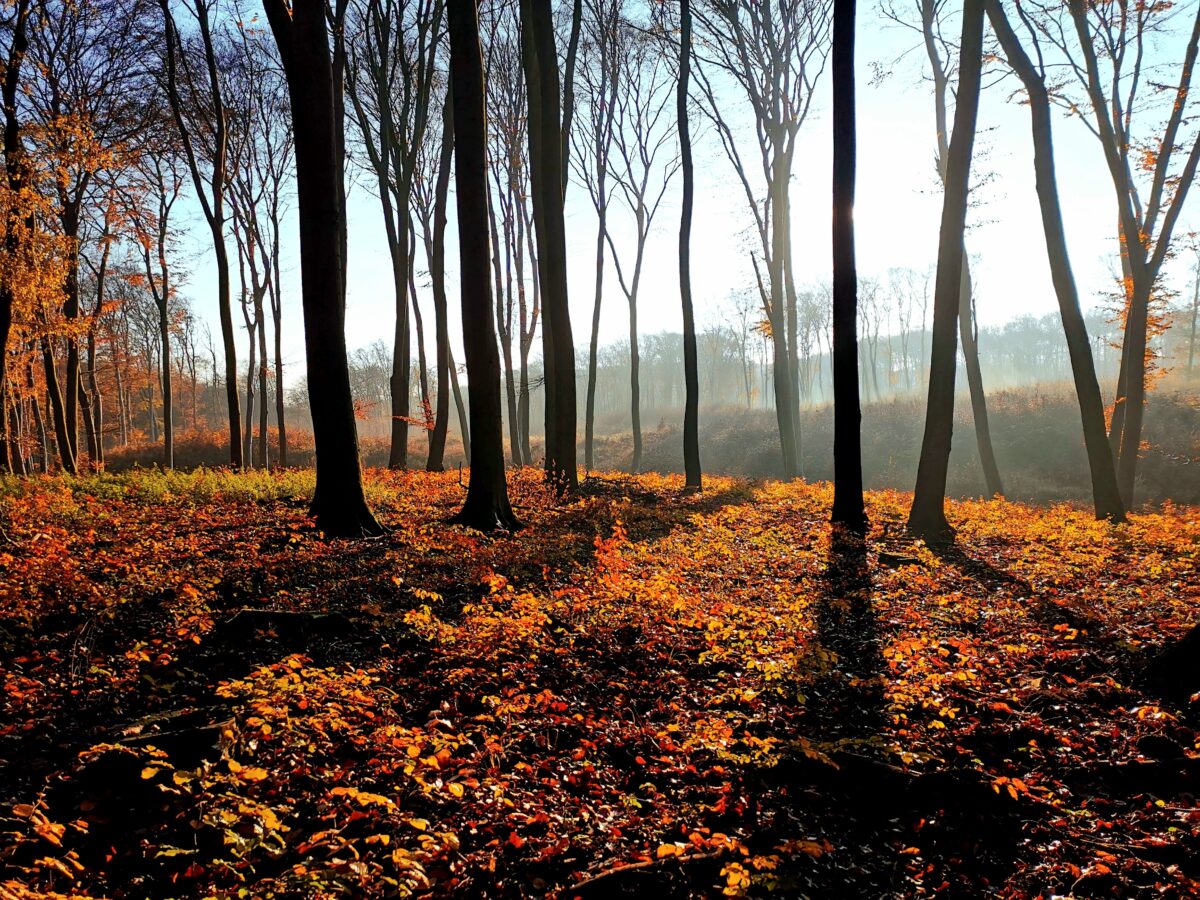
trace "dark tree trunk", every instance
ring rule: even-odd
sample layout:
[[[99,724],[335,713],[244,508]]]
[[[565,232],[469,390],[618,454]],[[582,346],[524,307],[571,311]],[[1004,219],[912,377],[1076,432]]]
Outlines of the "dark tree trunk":
[[[857,365],[857,282],[853,219],[856,173],[856,120],[854,70],[855,0],[835,0],[833,57],[832,61],[834,149],[833,154],[833,339],[832,358],[834,390],[834,495],[831,522],[855,533],[865,533],[868,523],[864,507],[860,440],[861,418]]]
[[[447,208],[454,139],[452,100],[448,91],[443,110],[443,125],[438,173],[435,188],[433,231],[430,248],[430,272],[435,313],[435,322],[437,397],[434,425],[426,467],[429,472],[443,472],[445,447],[448,429],[450,393],[450,361],[448,323],[448,304],[445,286],[445,235],[447,223]]]
[[[677,113],[683,186],[679,243],[679,267],[683,325],[683,340],[685,395],[683,443],[686,488],[696,490],[703,488],[698,438],[698,417],[699,385],[696,338],[691,286],[690,259],[691,230],[694,198],[694,171],[688,109],[688,98],[691,58],[692,23],[690,0],[680,0],[680,63],[677,93]]]
[[[576,459],[576,411],[574,349],[567,298],[566,245],[563,212],[561,137],[559,117],[559,81],[550,0],[521,0],[523,57],[529,102],[530,165],[543,311],[543,351],[546,382],[546,465],[548,477],[560,491],[573,492],[578,486]]]
[[[460,253],[461,304],[470,398],[470,427],[474,438],[470,455],[470,476],[466,501],[454,521],[479,530],[512,529],[520,527],[508,500],[505,476],[499,354],[491,323],[492,303],[489,267],[487,153],[484,82],[477,10],[474,1],[449,3],[451,85],[455,136],[456,195]],[[557,179],[553,190],[559,192]]]
[[[926,420],[913,503],[908,520],[909,532],[932,544],[953,540],[953,531],[945,517],[944,506],[952,436],[957,357],[957,326],[962,282],[963,244],[981,73],[984,0],[965,0],[959,66],[959,77],[953,128],[947,161],[934,298],[933,344]]]
[[[1050,268],[1062,319],[1080,411],[1092,483],[1095,511],[1098,518],[1124,521],[1125,512],[1118,488],[1113,458],[1105,430],[1104,408],[1087,331],[1070,262],[1063,225],[1053,154],[1051,109],[1048,92],[1042,78],[1020,44],[997,0],[988,0],[988,16],[1009,64],[1021,80],[1030,98],[1036,184]]]
[[[311,510],[319,528],[330,536],[371,536],[382,531],[365,502],[344,331],[344,296],[341,233],[344,215],[336,133],[333,76],[324,6],[320,0],[294,0],[290,14],[285,0],[264,0],[267,17],[276,39],[287,77],[294,129],[299,216],[302,290],[309,396],[313,423],[317,479]]]

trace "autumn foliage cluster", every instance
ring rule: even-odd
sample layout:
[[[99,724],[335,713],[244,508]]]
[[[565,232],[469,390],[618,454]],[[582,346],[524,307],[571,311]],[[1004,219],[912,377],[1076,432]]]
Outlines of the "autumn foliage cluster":
[[[1200,770],[1196,698],[1143,675],[1158,648],[1183,634],[1199,595],[1200,513],[1172,506],[1116,526],[1066,506],[1045,510],[1000,501],[951,503],[958,549],[936,553],[902,535],[908,495],[868,494],[872,529],[864,544],[831,539],[827,486],[713,479],[705,494],[679,494],[677,478],[591,478],[572,501],[556,504],[534,469],[513,478],[512,499],[527,529],[490,537],[445,522],[464,494],[457,474],[368,473],[369,500],[391,530],[377,541],[323,541],[305,514],[312,473],[140,473],[0,482],[0,897],[191,897],[627,895],[733,896],[881,894],[1191,896],[1200,888],[1197,791]]]

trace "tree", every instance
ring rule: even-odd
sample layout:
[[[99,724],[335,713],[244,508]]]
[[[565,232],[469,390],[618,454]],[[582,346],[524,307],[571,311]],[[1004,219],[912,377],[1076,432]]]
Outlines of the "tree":
[[[559,76],[550,0],[521,0],[522,52],[528,102],[529,154],[534,225],[537,238],[538,276],[540,280],[543,315],[543,363],[546,387],[545,426],[547,476],[559,491],[572,492],[579,486],[576,459],[576,411],[574,347],[567,299],[566,246],[563,206]]]
[[[863,501],[860,434],[861,420],[857,371],[857,281],[853,221],[856,172],[856,123],[854,70],[855,0],[835,0],[834,8],[832,61],[834,134],[833,171],[833,314],[834,444],[834,495],[831,521],[853,533],[864,534],[868,524]]]
[[[186,48],[176,26],[170,0],[159,0],[165,27],[165,88],[184,150],[196,195],[211,233],[217,272],[217,296],[224,357],[226,398],[228,410],[231,466],[239,469],[243,464],[241,437],[241,412],[237,386],[238,374],[232,314],[229,259],[225,240],[228,145],[228,126],[212,17],[215,0],[185,0],[197,26],[198,47]]]
[[[1147,81],[1158,85],[1160,76],[1143,73],[1145,42],[1160,18],[1175,14],[1164,4],[1099,4],[1070,0],[1067,5],[1079,45],[1082,64],[1067,51],[1072,68],[1085,88],[1095,119],[1094,133],[1101,142],[1117,199],[1122,258],[1126,272],[1128,304],[1119,383],[1110,440],[1118,450],[1117,478],[1125,508],[1133,507],[1137,461],[1140,450],[1146,390],[1150,307],[1163,263],[1169,254],[1173,233],[1200,162],[1200,129],[1187,139],[1179,132],[1195,117],[1188,114],[1190,83],[1200,46],[1200,7],[1196,8],[1176,87],[1162,91],[1170,103],[1165,125],[1158,140],[1139,141],[1133,130],[1133,116],[1149,107],[1138,94]],[[1135,173],[1139,169],[1149,177],[1149,194],[1142,203],[1142,182]],[[1189,148],[1182,170],[1173,170],[1177,150]],[[1132,162],[1130,153],[1141,150],[1141,163]]]
[[[996,0],[988,0],[987,15],[1008,63],[1020,79],[1028,97],[1031,115],[1036,185],[1051,274],[1060,310],[1081,417],[1093,491],[1094,508],[1098,518],[1124,521],[1125,511],[1118,487],[1113,459],[1105,432],[1104,408],[1086,324],[1082,313],[1065,237],[1054,162],[1050,100],[1045,71],[1035,66],[1010,25],[1002,7]]]
[[[743,188],[760,243],[759,252],[766,265],[767,281],[759,279],[774,357],[773,382],[784,475],[789,479],[800,473],[797,389],[798,366],[793,347],[797,316],[790,234],[790,188],[797,135],[809,112],[816,84],[828,50],[829,4],[823,0],[793,0],[777,4],[745,0],[708,0],[693,11],[704,36],[705,55],[698,57],[697,82],[704,100],[703,107]],[[724,115],[708,68],[726,74],[745,96],[752,110],[765,190],[761,197],[756,192],[733,131]],[[758,273],[758,256],[751,258]]]
[[[341,234],[344,217],[341,176],[336,136],[333,69],[324,6],[320,0],[297,0],[289,6],[285,0],[264,0],[266,14],[279,49],[291,101],[299,214],[302,291],[309,400],[312,414],[318,480],[310,508],[319,528],[328,535],[352,537],[380,534],[382,530],[366,504],[362,483],[353,400],[351,396],[344,328],[345,316]]]
[[[161,345],[161,388],[163,400],[163,467],[172,468],[174,464],[174,398],[170,342],[172,299],[176,290],[167,253],[172,242],[171,216],[182,190],[185,176],[184,165],[177,143],[164,133],[152,151],[141,155],[136,183],[125,191],[125,212],[134,230],[134,240],[140,255],[147,288],[158,312],[159,337]]]
[[[925,428],[913,502],[908,521],[909,531],[929,543],[943,543],[953,538],[953,532],[945,517],[944,506],[953,421],[956,368],[956,329],[962,285],[963,241],[981,76],[984,0],[965,0],[959,66],[959,78],[952,136],[948,151],[934,299],[933,345]]]
[[[4,120],[3,148],[4,152],[6,197],[3,206],[4,215],[3,250],[6,257],[14,257],[18,252],[23,222],[18,199],[26,188],[27,173],[17,101],[21,83],[21,73],[28,47],[28,25],[33,0],[19,0],[3,11],[7,14],[4,31],[8,32],[8,43],[4,53],[3,80],[0,84],[0,98],[3,102]],[[10,401],[8,375],[8,346],[12,327],[16,292],[11,278],[0,279],[0,462],[10,471],[17,469],[15,458],[18,454],[7,413]]]
[[[683,182],[679,242],[679,265],[683,328],[685,384],[684,438],[685,488],[696,490],[702,489],[702,474],[699,451],[698,426],[699,387],[695,325],[691,289],[690,256],[691,232],[694,197],[694,177],[688,104],[692,51],[692,21],[690,0],[680,0],[680,44],[677,95],[677,123],[679,132],[681,169]],[[747,372],[747,402],[749,402],[748,377]],[[745,359],[743,343],[743,367]]]
[[[607,217],[612,188],[609,178],[610,154],[613,141],[619,66],[618,38],[621,27],[621,0],[589,0],[587,5],[586,30],[576,75],[582,86],[581,97],[584,104],[584,117],[571,135],[576,149],[571,158],[578,178],[583,182],[597,216],[597,224],[593,307],[589,345],[587,390],[585,404],[585,468],[590,471],[594,466],[594,428],[599,332],[605,269],[605,242],[608,232]]]
[[[276,413],[282,427],[281,348],[280,219],[284,181],[291,164],[291,137],[281,123],[287,120],[287,89],[266,38],[261,33],[239,25],[240,36],[226,72],[231,100],[227,105],[229,122],[229,196],[242,290],[241,304],[249,338],[243,456],[261,469],[268,466],[268,360],[266,304],[269,300],[275,328]],[[258,443],[252,441],[255,383],[258,396]],[[280,427],[280,464],[286,460],[286,431]]]
[[[961,342],[975,429],[977,447],[988,496],[1003,495],[1003,486],[992,443],[986,397],[983,386],[974,318],[974,294],[969,259],[964,248],[959,305],[959,337]],[[921,28],[924,44],[934,83],[935,116],[937,135],[936,165],[939,179],[944,187],[947,174],[949,139],[947,126],[950,73],[948,62],[943,59],[940,33],[937,28],[937,0],[920,0]]]
[[[470,402],[470,428],[472,435],[468,492],[462,509],[454,521],[483,531],[520,528],[509,502],[505,478],[499,352],[491,325],[492,303],[489,269],[489,233],[484,226],[488,215],[487,148],[484,79],[476,0],[449,4],[450,55],[457,213],[459,237],[461,300]]]
[[[388,466],[401,469],[407,466],[410,407],[411,349],[408,278],[412,263],[410,221],[414,178],[429,119],[430,100],[444,8],[443,0],[362,0],[354,9],[357,32],[350,41],[346,85],[380,201],[391,260],[396,312],[391,391],[391,443]]]
[[[679,168],[679,156],[667,156],[678,123],[670,118],[669,109],[672,92],[665,61],[656,45],[638,31],[618,25],[618,38],[611,49],[616,57],[613,68],[615,109],[611,125],[617,156],[613,174],[621,196],[633,219],[634,254],[628,277],[607,217],[603,217],[604,233],[621,290],[627,300],[629,320],[631,430],[633,445],[631,472],[640,472],[642,448],[640,377],[637,316],[639,294],[647,242],[653,221],[672,178]]]
[[[99,0],[86,4],[43,0],[29,38],[30,76],[24,86],[32,151],[52,167],[56,209],[54,217],[68,255],[63,312],[65,329],[60,339],[66,350],[61,399],[71,460],[82,457],[78,443],[78,423],[82,411],[92,466],[98,463],[98,442],[91,400],[82,381],[79,337],[88,328],[80,303],[80,251],[90,215],[102,207],[102,174],[119,166],[118,161],[142,131],[147,119],[145,60],[140,24],[141,3],[117,5],[113,0]]]
[[[445,282],[445,235],[447,224],[447,210],[454,141],[453,118],[450,93],[448,88],[444,97],[440,140],[427,142],[423,152],[431,159],[436,151],[436,161],[432,193],[428,189],[428,177],[416,185],[414,191],[431,278],[435,318],[435,358],[437,393],[434,423],[428,450],[426,471],[437,472],[444,471],[444,456],[449,420],[451,364],[448,322],[448,306]]]

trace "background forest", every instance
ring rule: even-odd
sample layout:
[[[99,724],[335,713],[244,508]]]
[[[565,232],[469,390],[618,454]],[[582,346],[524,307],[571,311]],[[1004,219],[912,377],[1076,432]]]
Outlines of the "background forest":
[[[286,83],[274,41],[257,9],[231,2],[152,3],[116,0],[63,4],[18,2],[6,11],[8,150],[27,172],[5,189],[12,230],[31,237],[9,253],[11,324],[5,324],[4,418],[13,468],[34,471],[160,464],[308,465],[313,447],[297,294],[293,149]],[[711,471],[757,476],[831,476],[832,287],[792,193],[810,201],[814,141],[826,112],[831,18],[823,4],[787,3],[773,22],[754,9],[718,3],[697,7],[695,73],[688,100],[703,163],[698,183],[729,215],[696,223],[701,247],[727,275],[700,282],[696,311],[703,457]],[[683,341],[673,321],[671,235],[681,177],[676,115],[677,23],[657,4],[584,0],[554,8],[562,92],[570,297],[582,464],[594,469],[681,471],[677,426],[684,402]],[[455,220],[453,181],[439,182],[451,154],[444,7],[435,0],[346,0],[337,31],[350,232],[348,282],[350,334],[378,335],[349,356],[352,387],[366,464],[432,467],[463,462],[470,403],[457,324],[458,247],[443,237]],[[1127,139],[1115,189],[1148,224],[1146,278],[1133,278],[1115,226],[1106,242],[1080,253],[1088,338],[1118,452],[1127,397],[1126,346],[1145,343],[1146,426],[1137,425],[1143,500],[1196,500],[1197,271],[1200,256],[1187,213],[1189,115],[1172,116],[1170,82],[1189,66],[1189,4],[1118,13],[1096,10],[1076,35],[1065,7],[1039,3],[1022,9],[1027,39],[1056,78],[1050,100],[1068,128],[1071,165],[1104,179],[1106,151],[1117,146],[1103,117],[1116,108]],[[1019,162],[1025,137],[1016,80],[990,47],[984,92],[999,110],[976,167],[962,308],[960,435],[983,416],[979,440],[956,443],[951,493],[1047,500],[1087,498],[1083,451],[1071,397],[1072,369],[1058,314],[1028,297],[1001,300],[985,282],[983,313],[970,268],[995,281],[991,252],[975,238],[1014,206],[987,141]],[[539,459],[544,408],[541,304],[517,4],[497,1],[481,8],[489,135],[488,180],[495,327],[503,367],[506,456],[514,466]],[[932,336],[933,241],[924,268],[902,265],[863,275],[859,290],[861,393],[874,428],[863,459],[868,486],[908,487],[915,469]],[[934,164],[895,179],[935,200],[944,171],[957,70],[959,12],[953,4],[886,2],[867,19],[875,81],[916,98]],[[778,429],[784,428],[799,455],[779,452]],[[1083,37],[1103,50],[1090,63],[1080,51]],[[773,107],[754,98],[778,83]],[[1081,211],[1112,202],[1081,195]],[[357,308],[383,328],[355,325]],[[777,365],[791,397],[779,404]]]

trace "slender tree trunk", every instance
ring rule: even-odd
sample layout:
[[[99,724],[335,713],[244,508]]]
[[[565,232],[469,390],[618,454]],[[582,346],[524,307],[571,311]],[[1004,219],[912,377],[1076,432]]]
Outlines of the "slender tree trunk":
[[[171,469],[174,465],[174,429],[173,420],[174,398],[172,377],[169,320],[165,306],[166,296],[165,294],[159,309],[159,335],[162,346],[161,367],[161,378],[164,414],[163,445],[163,468]]]
[[[452,351],[448,351],[450,378],[463,447],[463,454],[469,465],[471,454],[470,425],[458,378],[458,370],[453,358]]]
[[[268,436],[268,404],[267,400],[268,364],[265,314],[261,290],[256,297],[256,315],[258,319],[258,384],[259,406],[258,441],[256,464],[260,469],[267,470],[269,463]]]
[[[605,255],[604,250],[605,236],[607,228],[606,218],[607,204],[601,204],[597,210],[598,222],[596,249],[595,285],[589,344],[588,375],[585,416],[585,469],[590,472],[594,467],[594,427],[599,331],[603,290],[603,282]],[[598,174],[599,196],[603,196],[604,186],[604,175]]]
[[[787,214],[785,182],[789,175],[785,168],[785,154],[776,150],[773,163],[771,215],[772,250],[769,262],[771,335],[773,346],[773,378],[776,412],[780,436],[784,479],[793,479],[798,473],[795,454],[796,438],[795,408],[792,395],[790,357],[787,342],[786,293],[784,274],[787,234],[786,218]]]
[[[960,48],[959,77],[953,128],[947,161],[934,302],[934,337],[926,421],[913,504],[907,521],[910,532],[932,544],[953,540],[953,531],[945,517],[944,507],[953,424],[957,347],[957,326],[962,285],[963,244],[981,74],[984,0],[965,0]]]
[[[638,274],[634,273],[634,286],[629,298],[630,379],[631,426],[633,449],[631,463],[631,471],[634,475],[640,472],[642,449],[641,418],[640,413],[641,400],[640,393],[640,359],[638,341],[637,308],[636,287]]]
[[[408,250],[407,233],[400,232],[396,234],[392,255],[396,316],[390,385],[391,397],[391,440],[388,466],[394,469],[407,469],[408,418],[410,414],[410,385],[411,345],[406,276],[408,265]],[[406,218],[404,210],[400,210],[396,219],[400,221]]]
[[[508,415],[509,453],[514,466],[520,466],[522,462],[516,404],[516,391],[513,368],[511,320],[511,311],[506,316],[506,308],[511,310],[511,275],[509,292],[507,296],[504,289],[504,265],[501,260],[499,231],[496,223],[495,206],[489,192],[488,219],[492,248],[491,258],[495,288],[495,318],[500,344]],[[506,225],[505,238],[507,242],[509,232]]]
[[[431,411],[427,360],[425,348],[423,321],[415,279],[416,241],[416,230],[410,217],[408,227],[410,244],[408,258],[408,292],[411,299],[413,320],[418,354],[418,385],[420,392],[420,412],[422,427],[426,433],[427,443],[432,437],[432,430],[430,420]]]
[[[857,370],[857,281],[853,215],[856,181],[856,105],[854,71],[856,0],[835,0],[834,10],[832,63],[833,95],[833,271],[832,356],[834,403],[834,497],[831,516],[833,524],[859,534],[866,533],[868,523],[864,507],[860,438],[861,418]]]
[[[264,0],[267,16],[279,47],[287,78],[292,111],[299,213],[302,290],[309,397],[312,415],[318,481],[310,509],[320,529],[330,536],[357,536],[380,533],[381,529],[367,506],[363,489],[344,330],[345,316],[341,234],[344,217],[335,114],[335,100],[324,5],[320,0],[294,0],[290,12],[285,0]]]
[[[276,418],[277,422],[279,451],[278,463],[280,467],[284,468],[288,467],[288,450],[285,414],[285,396],[283,378],[281,316],[277,312],[274,316],[274,366]],[[195,381],[193,377],[193,429],[195,426]]]
[[[988,17],[1008,62],[1021,80],[1030,99],[1036,184],[1051,273],[1060,309],[1080,411],[1092,483],[1096,518],[1124,521],[1125,513],[1118,488],[1113,458],[1105,431],[1104,408],[1087,331],[1070,262],[1064,231],[1054,162],[1051,112],[1048,92],[1043,80],[1014,33],[998,0],[987,0]]]
[[[256,341],[257,323],[247,320],[247,327],[249,342],[249,351],[247,364],[245,390],[245,419],[242,440],[242,453],[244,462],[247,468],[252,468],[254,464],[253,447],[253,438],[255,403],[255,383],[257,375],[257,348]]]
[[[447,206],[454,142],[452,99],[448,90],[443,110],[443,125],[438,173],[435,185],[433,228],[429,251],[432,288],[435,316],[437,383],[438,392],[434,426],[426,467],[427,471],[439,472],[444,470],[444,453],[448,429],[451,368],[448,325],[448,304],[445,285],[445,234],[447,223]]]
[[[449,9],[451,83],[455,136],[456,192],[460,253],[461,304],[470,398],[470,426],[473,436],[467,497],[455,521],[483,531],[520,528],[508,500],[504,461],[499,356],[491,322],[492,299],[489,272],[487,149],[484,82],[476,3],[450,3]],[[559,192],[558,181],[554,182],[554,191]]]

